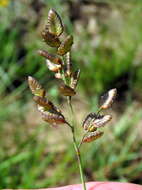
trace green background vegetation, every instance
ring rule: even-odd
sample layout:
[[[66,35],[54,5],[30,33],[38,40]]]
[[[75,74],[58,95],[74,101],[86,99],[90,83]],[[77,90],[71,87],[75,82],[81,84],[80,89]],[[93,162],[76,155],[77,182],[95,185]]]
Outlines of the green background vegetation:
[[[94,143],[84,145],[82,151],[86,181],[100,180],[120,181],[124,181],[142,184],[142,139],[142,111],[141,107],[142,93],[142,21],[141,17],[142,7],[142,2],[138,0],[126,2],[100,1],[87,1],[41,0],[11,0],[7,7],[0,7],[0,85],[0,188],[32,188],[51,187],[76,183],[80,183],[79,173],[73,148],[70,139],[70,132],[65,126],[53,129],[43,122],[35,108],[32,97],[27,85],[27,79],[28,75],[34,76],[46,87],[49,97],[62,107],[63,112],[69,117],[68,110],[65,104],[65,99],[60,97],[57,90],[58,84],[54,78],[52,73],[47,70],[43,59],[35,53],[39,49],[50,49],[42,42],[40,33],[45,22],[50,8],[54,8],[61,16],[66,27],[66,32],[74,35],[74,43],[72,57],[74,68],[81,68],[81,77],[77,95],[73,100],[76,113],[78,138],[80,138],[79,133],[82,133],[81,124],[84,117],[90,112],[96,110],[99,97],[109,89],[116,87],[118,90],[118,96],[112,110],[113,120],[111,124],[105,128],[105,133],[104,137]]]

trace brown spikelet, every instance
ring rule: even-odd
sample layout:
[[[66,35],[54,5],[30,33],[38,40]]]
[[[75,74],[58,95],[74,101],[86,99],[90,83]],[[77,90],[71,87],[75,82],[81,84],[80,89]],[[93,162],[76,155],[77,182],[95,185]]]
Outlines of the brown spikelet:
[[[110,115],[99,115],[94,121],[93,119],[93,124],[92,125],[96,128],[104,127],[112,118],[112,116]]]
[[[46,30],[43,30],[41,33],[43,39],[45,43],[46,43],[50,46],[53,47],[57,47],[58,48],[59,47],[61,43],[58,37],[57,37],[50,33]]]
[[[76,70],[78,71],[75,71],[71,77],[71,86],[70,84],[71,88],[75,89],[79,80],[80,74],[80,69]]]
[[[77,93],[73,90],[75,89],[72,89],[72,88],[68,86],[63,84],[64,85],[60,85],[59,90],[60,93],[65,96],[73,96]]]
[[[97,130],[97,128],[104,127],[112,118],[112,116],[110,115],[98,115],[94,113],[89,113],[91,114],[88,114],[83,123],[83,128],[89,132],[93,132]]]
[[[42,119],[47,122],[51,124],[59,124],[66,123],[64,116],[59,112],[45,111],[44,107],[40,106],[38,106],[38,109],[42,116]]]
[[[44,57],[49,60],[55,64],[63,65],[62,64],[62,60],[58,57],[54,55],[48,53],[47,51],[43,50],[38,50],[38,54]]]
[[[42,106],[44,111],[48,111],[60,114],[62,114],[60,110],[61,109],[59,109],[50,101],[46,99],[48,98],[37,97],[39,96],[34,96],[33,99],[40,107],[41,105],[40,110]]]
[[[52,102],[48,100],[46,100],[48,99],[44,97],[34,96],[33,99],[37,104],[45,108],[45,110],[53,110],[54,112],[55,108]]]
[[[88,143],[93,141],[101,137],[104,133],[100,131],[97,131],[90,133],[84,137],[83,142],[84,143],[88,142],[86,143]]]
[[[95,113],[91,112],[93,113],[88,114],[84,120],[83,123],[83,125],[82,125],[85,130],[87,130],[92,126],[93,120],[97,118],[97,117],[96,113]],[[94,130],[95,130],[95,129],[94,128]]]
[[[62,115],[51,113],[50,112],[46,113],[44,113],[46,112],[42,113],[42,119],[47,122],[53,124],[55,123],[58,124],[66,123],[65,119],[62,117]]]
[[[63,26],[62,21],[60,17],[57,12],[53,9],[50,9],[48,14],[48,18],[46,28],[49,32],[50,33],[56,36],[60,36],[62,34],[63,30]]]
[[[69,36],[68,35],[62,43],[61,43],[59,48],[58,49],[57,53],[61,56],[65,55],[66,53],[70,51],[73,44],[73,37],[74,36],[70,35]]]
[[[36,96],[45,97],[45,95],[46,93],[44,88],[40,85],[36,79],[30,76],[28,78],[28,83],[32,93],[33,94]]]
[[[104,96],[103,95],[104,101],[101,107],[99,108],[102,109],[106,109],[110,108],[115,98],[117,93],[117,89],[113,89],[109,90]]]

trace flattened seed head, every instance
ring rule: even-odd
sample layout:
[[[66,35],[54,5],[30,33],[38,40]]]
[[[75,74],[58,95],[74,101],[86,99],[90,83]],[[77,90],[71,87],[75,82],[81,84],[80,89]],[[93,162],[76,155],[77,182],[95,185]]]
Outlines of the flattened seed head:
[[[50,110],[54,111],[55,110],[54,107],[53,103],[51,101],[47,100],[48,99],[44,97],[34,96],[33,99],[37,104],[43,107],[44,107],[45,110]]]
[[[110,115],[100,115],[97,117],[98,118],[93,121],[93,126],[97,128],[102,127],[104,127],[112,118],[112,116]]]
[[[62,64],[62,60],[58,57],[52,54],[49,54],[47,51],[43,50],[38,50],[38,54],[44,57],[49,60],[55,64],[63,65]]]
[[[73,44],[73,37],[74,36],[71,35],[67,36],[65,40],[62,42],[61,43],[59,47],[57,52],[58,54],[58,55],[62,56],[66,54],[66,53],[70,51]]]
[[[30,76],[28,78],[28,82],[30,89],[33,95],[34,94],[36,96],[44,97],[46,93],[44,88],[40,85],[36,79]]]
[[[104,100],[102,105],[101,108],[102,109],[107,109],[111,107],[113,102],[115,98],[117,93],[117,89],[115,88],[116,89],[112,89],[107,92],[103,97]]]
[[[41,111],[42,118],[43,120],[51,124],[56,124],[54,123],[59,124],[66,123],[65,118],[64,119],[63,115],[56,113],[46,112],[48,111],[44,112],[46,111],[42,112]]]
[[[83,143],[87,143],[86,142],[88,143],[93,141],[101,137],[104,133],[100,131],[97,131],[93,132],[85,136],[83,140]]]
[[[91,125],[92,127],[92,124],[93,120],[97,118],[97,117],[96,113],[90,112],[92,113],[89,113],[86,117],[83,122],[83,125],[82,125],[85,130],[88,130]]]
[[[78,83],[80,75],[80,69],[79,69],[73,73],[71,77],[71,88],[75,89]]]
[[[64,85],[60,85],[59,90],[60,93],[65,96],[73,96],[77,93],[73,90],[75,89],[72,89],[72,88],[68,86],[63,84]]]
[[[46,28],[49,32],[50,33],[56,36],[60,36],[62,33],[64,28],[62,22],[61,18],[60,17],[57,12],[53,9],[50,9],[48,14],[48,18]]]
[[[50,33],[46,30],[43,30],[41,33],[41,35],[45,43],[46,43],[50,46],[53,47],[57,47],[58,48],[59,47],[61,43],[59,39],[59,38],[54,35]]]

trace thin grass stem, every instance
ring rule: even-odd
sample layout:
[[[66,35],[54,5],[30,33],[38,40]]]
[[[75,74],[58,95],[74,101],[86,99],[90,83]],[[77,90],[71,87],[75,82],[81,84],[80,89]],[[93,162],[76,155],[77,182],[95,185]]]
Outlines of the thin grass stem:
[[[83,190],[86,190],[85,177],[84,179],[83,167],[81,155],[80,150],[78,146],[78,144],[76,140],[75,134],[75,130],[74,126],[70,125],[67,121],[68,126],[71,128],[72,134],[73,143],[77,158],[78,162],[79,169],[80,173],[81,183],[82,181]],[[68,97],[68,104],[70,108],[72,115],[72,116],[74,115],[73,108],[71,102],[71,97]]]

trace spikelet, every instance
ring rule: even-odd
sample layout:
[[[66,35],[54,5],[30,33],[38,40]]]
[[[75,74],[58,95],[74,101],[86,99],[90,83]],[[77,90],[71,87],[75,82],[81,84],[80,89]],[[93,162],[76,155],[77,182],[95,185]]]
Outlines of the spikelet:
[[[57,51],[58,55],[62,56],[66,54],[66,53],[70,51],[73,44],[73,37],[74,36],[71,35],[67,36],[63,42],[62,41]]]
[[[44,107],[45,110],[53,110],[54,112],[55,108],[55,107],[51,101],[47,100],[48,99],[44,97],[34,96],[33,99],[37,104],[43,107]]]
[[[60,109],[59,109],[50,101],[46,99],[48,98],[43,97],[45,98],[42,97],[34,96],[33,99],[38,105],[44,108],[44,111],[48,111],[60,114],[62,114]]]
[[[110,115],[98,115],[94,113],[89,113],[91,114],[88,114],[83,123],[83,128],[89,132],[93,132],[97,130],[97,128],[104,127],[112,118],[112,116]]]
[[[54,64],[54,63],[47,59],[46,62],[46,66],[47,64],[48,69],[54,72],[59,72],[61,70],[62,66],[58,64]]]
[[[62,64],[62,60],[58,57],[54,55],[48,53],[47,51],[43,50],[38,50],[38,54],[44,57],[49,60],[55,64],[63,65]]]
[[[72,88],[68,86],[63,84],[64,85],[60,85],[59,90],[60,93],[65,96],[73,96],[77,93],[73,90],[75,89],[72,89]]]
[[[42,97],[46,97],[45,96],[46,93],[44,88],[40,85],[36,79],[30,76],[28,78],[28,83],[32,93],[33,94],[36,96]]]
[[[110,108],[115,98],[117,93],[117,89],[116,88],[114,89],[109,90],[104,96],[103,95],[104,101],[101,107],[99,108],[102,109],[106,109]]]
[[[86,143],[88,143],[93,141],[101,137],[104,133],[100,131],[97,131],[90,133],[84,137],[83,142],[84,143],[88,142]]]
[[[70,77],[72,73],[72,68],[71,57],[71,53],[69,52],[67,52],[66,56],[65,54],[66,62],[66,72],[67,76],[69,76]]]
[[[93,123],[92,123],[95,128],[97,128],[104,127],[112,118],[112,116],[110,115],[99,115],[94,121],[93,119]]]
[[[75,89],[79,80],[80,74],[80,69],[79,69],[73,73],[71,77],[71,86],[70,84],[71,88]]]
[[[93,113],[88,114],[84,120],[83,123],[82,127],[83,125],[84,130],[89,130],[89,129],[92,125],[94,119],[97,119],[97,115],[96,114],[92,112]],[[95,130],[95,129],[94,128],[94,130]]]
[[[51,124],[59,124],[66,123],[65,119],[62,115],[58,114],[56,114],[48,112],[43,112],[42,115],[42,119],[47,122]]]
[[[58,48],[59,47],[61,43],[58,37],[57,37],[50,33],[46,30],[44,29],[41,33],[41,35],[43,39],[43,41],[49,45],[49,46],[53,47],[57,47]]]
[[[64,28],[63,27],[62,21],[60,17],[57,12],[53,9],[50,9],[48,14],[48,18],[46,28],[52,35],[59,36],[62,34]]]
[[[66,121],[63,115],[59,112],[49,111],[45,111],[45,108],[43,106],[39,106],[38,104],[38,110],[41,114],[43,120],[51,124],[59,124],[66,123]]]

